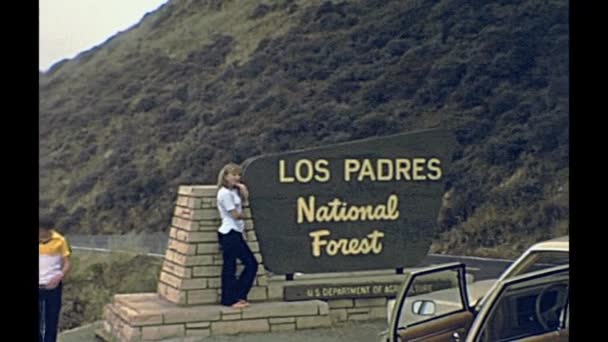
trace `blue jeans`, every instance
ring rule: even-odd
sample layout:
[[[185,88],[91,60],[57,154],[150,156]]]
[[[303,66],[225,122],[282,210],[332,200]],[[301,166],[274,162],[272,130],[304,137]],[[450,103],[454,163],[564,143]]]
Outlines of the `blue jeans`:
[[[39,340],[41,342],[55,342],[57,338],[57,333],[60,309],[61,309],[62,295],[62,282],[55,289],[46,289],[40,288],[38,301],[39,303],[39,319],[40,323]]]

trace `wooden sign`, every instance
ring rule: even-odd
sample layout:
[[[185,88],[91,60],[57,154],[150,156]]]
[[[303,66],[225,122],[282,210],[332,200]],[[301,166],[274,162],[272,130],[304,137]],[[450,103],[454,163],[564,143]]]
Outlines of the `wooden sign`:
[[[297,272],[312,273],[400,268],[415,266],[426,256],[434,233],[443,191],[443,182],[451,157],[451,151],[455,143],[451,135],[446,131],[434,129],[364,140],[305,150],[257,157],[246,161],[244,165],[244,181],[250,189],[250,205],[265,266],[275,274],[288,274]]]

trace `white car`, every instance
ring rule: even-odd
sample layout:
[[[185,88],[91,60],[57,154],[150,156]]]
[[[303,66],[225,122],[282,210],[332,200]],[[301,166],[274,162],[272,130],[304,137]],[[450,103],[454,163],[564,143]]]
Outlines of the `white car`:
[[[496,280],[489,280],[468,284],[465,278],[465,264],[451,264],[426,268],[407,274],[400,293],[396,300],[389,301],[389,330],[383,333],[382,341],[405,341],[415,336],[416,341],[426,341],[428,337],[424,332],[436,332],[435,326],[441,321],[448,322],[455,329],[438,324],[444,333],[439,335],[433,334],[432,341],[453,341],[457,340],[478,341],[510,340],[508,336],[503,338],[497,337],[502,333],[509,334],[497,328],[485,328],[484,332],[479,332],[479,320],[487,320],[485,316],[491,313],[495,321],[507,327],[507,322],[513,322],[514,316],[529,321],[527,333],[534,334],[558,327],[563,330],[565,321],[568,283],[569,279],[559,267],[569,267],[569,236],[534,244],[520,257]],[[505,289],[517,288],[518,284],[527,284],[538,291],[528,290],[528,296],[510,296],[510,306],[526,308],[522,311],[501,309],[495,309],[498,301],[506,301]],[[416,284],[428,284],[431,278],[451,279],[452,287],[415,293]],[[558,267],[561,276],[546,275],[548,269],[554,269]],[[460,312],[460,324],[455,323],[453,312]],[[547,284],[548,289],[533,286],[528,283]],[[520,329],[518,337],[525,335],[525,327]],[[470,333],[475,333],[477,337],[469,337]],[[502,317],[498,314],[503,311]]]

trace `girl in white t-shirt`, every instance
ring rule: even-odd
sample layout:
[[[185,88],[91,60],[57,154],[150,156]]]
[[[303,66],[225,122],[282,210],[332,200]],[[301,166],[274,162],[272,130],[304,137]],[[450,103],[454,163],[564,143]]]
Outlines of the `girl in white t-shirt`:
[[[247,187],[240,182],[242,170],[238,165],[231,163],[223,167],[218,176],[217,206],[222,222],[218,230],[218,239],[221,246],[223,257],[221,304],[238,308],[243,308],[249,305],[247,296],[252,286],[257,272],[258,264],[249,247],[243,238],[244,226],[243,204],[247,201],[249,193]],[[236,258],[242,261],[244,268],[240,276],[236,276]]]

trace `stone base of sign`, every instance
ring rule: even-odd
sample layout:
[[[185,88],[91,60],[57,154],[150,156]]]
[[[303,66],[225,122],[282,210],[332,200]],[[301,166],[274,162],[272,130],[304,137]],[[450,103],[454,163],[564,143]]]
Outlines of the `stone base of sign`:
[[[235,309],[219,305],[179,306],[166,300],[155,293],[116,295],[112,303],[106,305],[104,309],[104,326],[96,335],[101,339],[107,341],[153,341],[163,339],[193,336],[228,335],[248,333],[257,333],[327,327],[331,326],[331,320],[329,314],[329,305],[322,301],[316,300],[292,302],[276,302],[254,303],[249,307],[244,309]]]

